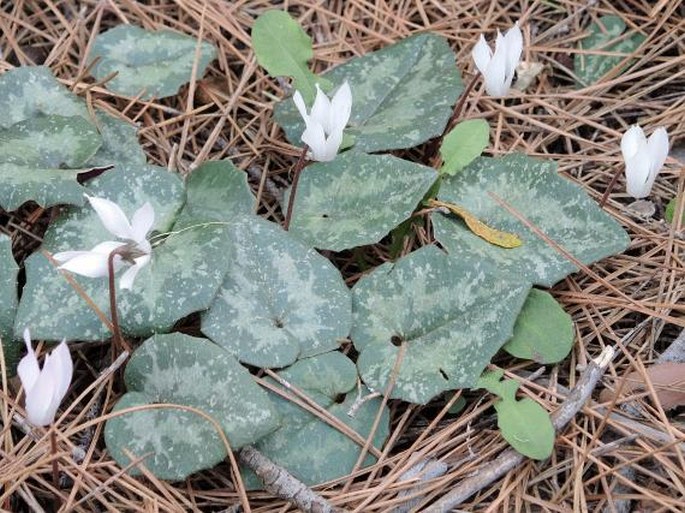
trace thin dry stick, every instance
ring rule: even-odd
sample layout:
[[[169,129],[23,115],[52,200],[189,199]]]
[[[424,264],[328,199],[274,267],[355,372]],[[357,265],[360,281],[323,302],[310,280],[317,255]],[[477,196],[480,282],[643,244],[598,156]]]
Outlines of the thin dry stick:
[[[522,463],[525,457],[513,449],[508,449],[493,462],[485,464],[475,471],[474,475],[465,479],[455,488],[426,510],[425,513],[447,513],[477,492],[491,484]],[[591,361],[583,374],[563,404],[552,416],[552,420],[555,430],[559,431],[567,425],[584,405],[615,355],[613,347],[607,346],[597,359]]]
[[[291,503],[305,513],[341,513],[345,510],[336,508],[284,469],[273,462],[253,447],[248,446],[241,449],[238,455],[240,460],[261,478],[267,491]]]

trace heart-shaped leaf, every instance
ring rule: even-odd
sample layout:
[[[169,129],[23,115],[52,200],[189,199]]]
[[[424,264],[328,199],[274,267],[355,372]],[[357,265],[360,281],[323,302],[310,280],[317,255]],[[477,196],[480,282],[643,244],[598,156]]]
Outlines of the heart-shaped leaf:
[[[439,151],[444,162],[440,170],[441,173],[453,175],[462,169],[480,155],[487,146],[489,142],[489,125],[484,119],[473,119],[458,123],[444,138]]]
[[[452,112],[452,108],[463,89],[460,75],[455,64],[455,57],[446,40],[438,35],[425,33],[412,36],[396,44],[347,62],[326,73],[324,77],[338,87],[345,81],[349,82],[353,97],[352,112],[347,133],[355,137],[355,150],[372,152],[413,147],[441,134]],[[289,140],[299,146],[304,124],[291,98],[276,105],[275,113],[277,121],[284,129]]]
[[[284,76],[293,77],[293,87],[301,92],[306,102],[311,103],[315,95],[315,83],[324,88],[329,88],[330,84],[327,80],[316,76],[309,68],[307,62],[313,58],[312,41],[299,25],[287,12],[278,10],[270,10],[261,14],[255,21],[251,32],[252,45],[259,64],[266,69],[269,74],[275,77]]]
[[[338,251],[357,246],[375,243],[409,216],[437,178],[437,172],[433,169],[388,155],[369,155],[350,151],[337,156],[335,160],[330,162],[315,163],[303,170],[296,196],[290,228],[290,232],[317,248]]]
[[[498,424],[503,436],[512,447],[522,454],[533,459],[544,460],[552,454],[555,436],[555,431],[548,412],[537,403],[528,397],[517,401],[515,395],[519,386],[517,382],[510,380],[500,381],[503,376],[503,371],[486,372],[478,381],[477,387],[486,389],[501,398],[494,405],[497,412]]]
[[[11,239],[4,234],[0,234],[0,343],[2,343],[3,354],[6,367],[11,375],[15,372],[13,370],[18,360],[21,344],[16,344],[13,340],[13,330],[14,320],[18,302],[17,295],[17,278],[19,269],[13,257],[11,246]]]
[[[223,221],[230,222],[237,216],[253,213],[255,201],[248,184],[246,173],[239,170],[228,160],[205,162],[191,173],[186,182],[187,200],[176,222],[175,229],[207,221]]]
[[[175,231],[153,248],[151,263],[140,271],[132,291],[119,291],[117,299],[122,329],[131,334],[141,336],[170,329],[177,320],[193,312],[206,309],[211,303],[222,281],[230,260],[225,257],[230,245],[226,226],[201,224],[192,228]],[[37,338],[52,340],[66,339],[99,340],[109,334],[90,307],[71,287],[58,270],[40,253],[26,260],[27,281],[17,315],[16,329],[31,326]],[[148,200],[156,212],[155,231],[167,232],[184,200],[182,185],[178,177],[161,168],[147,167],[115,168],[89,183],[91,194],[113,200],[129,215]],[[92,248],[101,241],[112,239],[90,206],[72,211],[51,225],[45,236],[43,248],[51,252]],[[73,275],[74,279],[104,312],[109,312],[108,280],[104,278],[89,278]]]
[[[256,448],[274,462],[308,485],[315,485],[347,475],[353,469],[361,450],[360,445],[307,411],[271,392],[270,394],[282,419],[282,425],[278,430],[257,442]],[[353,404],[359,399],[357,392],[357,374],[353,363],[338,351],[300,360],[280,373],[280,377],[303,391],[313,400],[361,436],[367,439],[381,404],[380,398],[368,399],[352,411]],[[380,450],[389,433],[389,411],[385,408],[373,439],[373,445]],[[252,472],[245,471],[245,485],[250,489],[262,488],[262,484]],[[369,454],[364,461],[364,466],[372,464],[377,460]]]
[[[532,288],[514,325],[514,336],[502,347],[508,353],[519,358],[530,359],[543,364],[555,363],[563,360],[567,357],[573,345],[574,335],[572,316],[568,315],[550,293]]]
[[[180,87],[191,80],[198,42],[196,38],[170,31],[149,31],[133,25],[120,25],[96,36],[91,52],[91,61],[99,57],[91,72],[98,81],[115,72],[116,76],[107,82],[106,87],[118,94],[134,97],[142,93],[141,99],[162,98],[176,94]],[[202,41],[200,45],[197,67],[197,78],[202,77],[208,65],[216,56],[216,49],[212,44]]]
[[[353,327],[351,337],[360,354],[357,364],[362,380],[374,391],[383,392],[390,378],[402,344],[407,344],[391,397],[424,404],[440,393],[451,389],[472,387],[491,358],[512,335],[514,323],[530,288],[528,284],[514,281],[498,273],[496,268],[479,258],[466,255],[459,259],[450,258],[434,246],[427,246],[393,263],[385,263],[360,280],[353,288]]]
[[[580,41],[580,49],[591,53],[577,53],[574,57],[574,70],[580,86],[587,86],[597,82],[607,73],[623,61],[626,57],[617,55],[592,54],[593,49],[599,52],[613,52],[631,54],[646,40],[645,36],[637,32],[624,37],[617,41],[626,29],[626,24],[619,16],[611,15],[600,16],[597,22],[593,22],[588,28],[589,34]]]
[[[230,227],[233,244],[231,264],[223,284],[212,306],[202,317],[202,331],[241,361],[259,367],[286,367],[297,359],[334,350],[348,336],[351,325],[351,295],[338,270],[326,259],[276,225],[252,215]]]
[[[558,175],[553,162],[539,160],[520,155],[509,155],[498,159],[480,157],[455,177],[446,177],[442,183],[439,196],[442,200],[462,206],[489,226],[518,236],[524,243],[519,247],[507,249],[492,245],[475,235],[456,218],[438,213],[432,215],[435,236],[456,259],[473,255],[488,261],[507,275],[542,286],[550,286],[578,269],[572,262],[519,220],[504,205],[508,206],[582,263],[587,265],[610,255],[622,252],[629,243],[628,235],[615,220],[601,210],[581,188]]]
[[[277,414],[267,395],[254,381],[245,368],[219,347],[206,340],[177,333],[152,337],[136,350],[126,368],[124,377],[128,391],[115,406],[113,413],[132,407],[168,403],[189,407],[208,415],[220,426],[234,450],[256,441],[274,430],[278,424]],[[199,470],[210,468],[227,456],[226,448],[213,424],[196,412],[169,407],[136,411],[111,418],[105,426],[105,442],[110,453],[122,467],[128,465],[132,458],[144,457],[142,463],[159,479],[180,480]],[[130,472],[135,475],[140,473],[134,465]]]

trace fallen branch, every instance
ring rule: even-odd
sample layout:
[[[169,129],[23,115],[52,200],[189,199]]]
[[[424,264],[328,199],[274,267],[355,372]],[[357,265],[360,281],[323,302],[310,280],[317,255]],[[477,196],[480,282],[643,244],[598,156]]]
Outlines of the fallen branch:
[[[484,464],[469,477],[460,482],[457,486],[426,510],[425,513],[447,513],[474,494],[496,481],[523,462],[525,457],[512,449],[508,449],[494,461]],[[587,401],[614,356],[614,349],[607,346],[597,359],[592,360],[567,398],[558,410],[552,414],[552,422],[556,431],[563,429]]]
[[[289,473],[283,468],[277,465],[253,447],[247,446],[240,450],[238,455],[242,463],[249,467],[262,479],[265,489],[270,493],[290,502],[300,510],[306,513],[344,513],[342,509],[333,507],[331,504]]]

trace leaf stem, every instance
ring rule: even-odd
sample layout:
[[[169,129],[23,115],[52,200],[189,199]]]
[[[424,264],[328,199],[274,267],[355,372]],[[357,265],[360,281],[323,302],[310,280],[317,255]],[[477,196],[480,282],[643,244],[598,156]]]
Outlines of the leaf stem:
[[[307,145],[305,145],[299,158],[293,169],[293,180],[291,190],[288,199],[288,205],[284,225],[284,229],[288,231],[292,217],[294,202],[300,175],[306,161],[306,154],[309,148]]]

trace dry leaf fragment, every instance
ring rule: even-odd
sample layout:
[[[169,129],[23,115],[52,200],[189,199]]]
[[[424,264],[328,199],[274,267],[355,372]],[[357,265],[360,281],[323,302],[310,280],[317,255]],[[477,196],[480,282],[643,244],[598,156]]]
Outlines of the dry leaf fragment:
[[[450,212],[462,218],[467,226],[473,233],[492,244],[509,249],[521,246],[522,242],[520,238],[514,234],[498,230],[488,226],[464,208],[451,203],[430,199],[427,204],[432,207],[439,207],[446,208]]]
[[[648,390],[645,378],[650,381],[655,391],[660,404],[665,411],[678,406],[685,405],[685,363],[666,362],[668,363],[656,364],[649,367],[645,371],[646,376],[639,372],[631,372],[626,378],[622,393],[625,396],[634,393]],[[614,397],[616,392],[609,390],[604,390],[600,396],[600,400],[604,402],[610,402]]]

